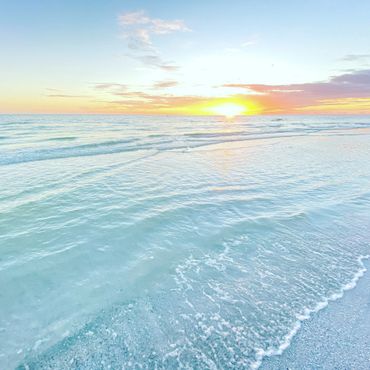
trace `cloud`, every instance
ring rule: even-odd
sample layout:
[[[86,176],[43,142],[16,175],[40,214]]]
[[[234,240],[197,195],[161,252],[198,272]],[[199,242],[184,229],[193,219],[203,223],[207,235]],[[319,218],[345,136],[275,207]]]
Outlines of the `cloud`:
[[[100,90],[109,90],[113,88],[114,89],[121,89],[125,90],[127,89],[127,85],[118,83],[99,83],[94,85],[94,88]]]
[[[258,37],[255,35],[249,38],[249,39],[242,43],[242,47],[247,47],[255,45],[258,43]]]
[[[165,71],[175,71],[179,69],[179,67],[171,63],[172,62],[164,61],[159,55],[155,54],[147,54],[141,55],[129,54],[125,54],[129,57],[140,61],[144,64],[151,67],[156,67],[161,69]]]
[[[185,24],[183,20],[173,20],[171,21],[148,17],[144,11],[139,11],[135,12],[131,12],[119,15],[119,24],[125,28],[132,27],[139,27],[139,29],[146,30],[149,35],[149,33],[156,34],[166,34],[178,31],[191,31]]]
[[[370,114],[370,97],[368,98],[352,98],[330,99],[324,99],[319,101],[318,104],[309,106],[301,107],[297,108],[298,111],[302,111],[326,113],[335,112],[347,113],[366,114]]]
[[[187,107],[207,101],[208,97],[192,96],[159,95],[153,94],[149,94],[141,92],[133,92],[129,94],[121,94],[122,99],[108,102],[131,112],[137,112],[142,113],[149,112],[154,113],[162,110],[169,111],[174,110],[178,111],[182,109],[186,109]]]
[[[83,98],[90,97],[87,95],[78,95],[62,94],[48,94],[45,96],[53,98]]]
[[[162,70],[169,71],[175,71],[179,69],[180,68],[179,66],[164,64],[163,64],[159,66]]]
[[[149,31],[145,29],[134,29],[124,34],[124,37],[127,41],[127,47],[132,50],[146,50],[144,51],[154,50],[154,49],[150,36]]]
[[[147,65],[160,68],[166,71],[175,71],[178,67],[169,62],[163,60],[158,51],[155,47],[152,40],[152,35],[164,35],[176,32],[185,32],[190,30],[182,20],[165,20],[157,18],[151,18],[143,11],[138,11],[121,14],[119,17],[119,23],[122,29],[122,34],[127,43],[127,48],[132,51],[126,55],[137,60],[138,60]]]
[[[328,81],[298,84],[280,85],[264,85],[260,84],[248,85],[248,88],[254,91],[265,93],[285,94],[289,93],[315,99],[324,98],[355,97],[368,96],[370,93],[370,70],[361,70],[332,77]]]
[[[329,99],[364,98],[370,97],[370,69],[368,70],[360,70],[331,77],[327,81],[296,84],[268,85],[266,84],[226,84],[222,87],[238,88],[246,91],[250,97],[254,98],[261,102],[264,106],[286,109],[301,109],[307,106],[314,106],[320,104],[324,101],[327,105]]]
[[[134,114],[150,114],[163,113],[167,114],[172,113],[194,113],[194,106],[195,106],[211,102],[213,98],[202,96],[188,95],[182,96],[170,94],[151,93],[143,91],[124,91],[120,92],[114,91],[110,91],[111,95],[118,97],[114,99],[109,98],[105,101],[99,101],[99,103],[106,103],[106,111],[111,111]],[[174,85],[177,81],[161,81],[154,85],[159,87],[160,84],[163,88],[167,84],[168,88],[170,84]]]
[[[343,61],[351,62],[362,61],[366,61],[370,60],[370,54],[349,54],[340,59]]]
[[[166,81],[160,81],[154,84],[153,87],[153,88],[158,89],[168,88],[173,87],[178,85],[178,82],[173,80],[168,80]]]
[[[150,18],[146,16],[145,17],[144,11],[138,11],[134,12],[130,12],[123,14],[119,15],[119,20],[121,24],[126,26],[129,25],[134,25],[141,24],[141,25],[150,23]]]

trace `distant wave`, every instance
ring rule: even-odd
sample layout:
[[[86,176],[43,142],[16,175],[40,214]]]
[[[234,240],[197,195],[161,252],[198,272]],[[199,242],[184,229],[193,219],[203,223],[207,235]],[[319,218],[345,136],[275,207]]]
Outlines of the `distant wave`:
[[[52,146],[48,148],[43,147],[36,149],[21,145],[19,149],[13,145],[6,149],[7,140],[12,136],[0,136],[4,150],[0,158],[0,166],[46,160],[102,155],[153,149],[162,151],[169,150],[184,150],[195,149],[200,147],[232,142],[265,139],[269,139],[318,134],[328,134],[345,130],[352,130],[366,127],[370,127],[370,122],[346,122],[328,123],[324,122],[298,123],[282,121],[269,123],[263,121],[256,123],[240,123],[230,131],[229,126],[223,128],[211,127],[197,128],[190,133],[188,128],[179,128],[175,133],[151,133],[148,127],[147,133],[144,128],[136,133],[143,132],[124,139],[116,139],[105,141],[99,141],[98,137],[94,137],[95,142],[71,146],[56,147]],[[78,135],[53,137],[41,141],[53,143],[79,140]],[[13,124],[24,125],[30,131],[33,127],[33,122],[21,123],[13,122]],[[32,141],[32,131],[21,133],[25,136],[31,136],[27,142]],[[49,130],[50,126],[41,127],[37,125],[34,130]],[[40,138],[34,141],[39,142]],[[13,129],[19,130],[19,127]]]

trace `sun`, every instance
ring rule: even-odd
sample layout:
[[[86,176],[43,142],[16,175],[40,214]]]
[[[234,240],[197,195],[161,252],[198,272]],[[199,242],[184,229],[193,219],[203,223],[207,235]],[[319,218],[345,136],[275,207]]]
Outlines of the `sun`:
[[[232,118],[238,115],[240,115],[246,112],[246,107],[242,105],[234,103],[226,103],[218,105],[209,108],[209,111],[214,114],[223,116],[227,118]]]

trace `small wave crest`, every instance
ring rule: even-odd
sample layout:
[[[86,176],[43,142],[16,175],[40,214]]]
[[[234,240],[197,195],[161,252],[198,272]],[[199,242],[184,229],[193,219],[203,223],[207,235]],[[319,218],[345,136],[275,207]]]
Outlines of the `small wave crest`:
[[[362,255],[358,257],[359,270],[353,275],[353,277],[350,282],[344,284],[340,290],[319,302],[314,308],[305,308],[302,313],[297,315],[297,320],[291,329],[283,339],[278,347],[269,348],[264,350],[260,348],[256,349],[256,356],[255,360],[251,365],[251,369],[258,369],[261,365],[264,358],[281,355],[290,345],[294,337],[298,332],[301,327],[303,321],[310,319],[313,314],[318,312],[328,306],[331,301],[335,301],[343,297],[346,291],[350,290],[356,287],[358,281],[364,274],[367,270],[362,260],[370,259],[370,255]]]

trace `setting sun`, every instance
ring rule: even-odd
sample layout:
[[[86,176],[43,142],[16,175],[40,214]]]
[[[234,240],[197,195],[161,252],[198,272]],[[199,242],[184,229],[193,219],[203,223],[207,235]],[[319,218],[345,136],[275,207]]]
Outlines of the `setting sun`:
[[[224,116],[228,118],[231,118],[242,114],[246,112],[246,108],[245,106],[233,103],[225,103],[220,105],[219,105],[209,108],[210,112],[215,114]]]

